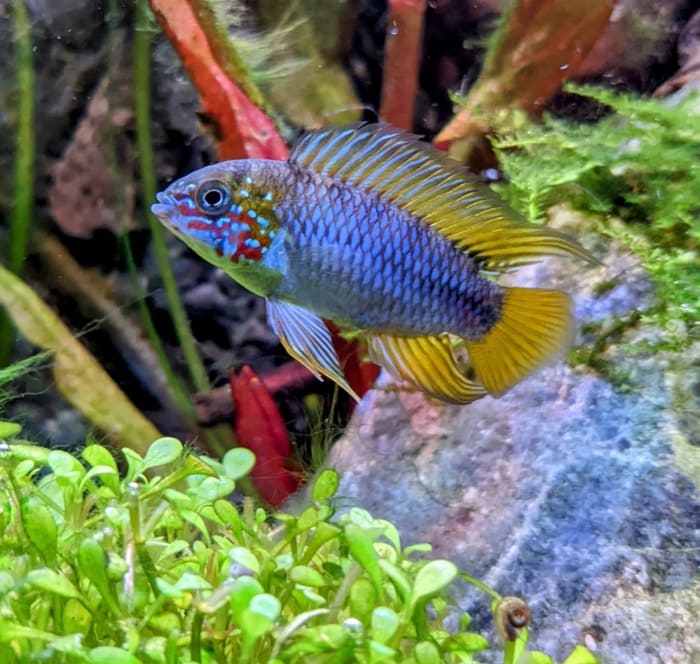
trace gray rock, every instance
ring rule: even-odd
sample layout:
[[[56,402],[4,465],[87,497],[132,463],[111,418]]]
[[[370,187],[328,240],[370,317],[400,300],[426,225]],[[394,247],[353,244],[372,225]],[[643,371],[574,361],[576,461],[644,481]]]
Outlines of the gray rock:
[[[447,557],[503,594],[523,596],[533,608],[532,645],[560,660],[579,642],[596,651],[602,662],[684,663],[700,661],[699,600],[700,527],[698,421],[700,390],[700,347],[696,344],[681,354],[640,351],[632,354],[619,342],[603,353],[608,380],[584,365],[571,368],[562,362],[538,372],[499,399],[487,398],[463,408],[435,403],[416,393],[400,392],[387,378],[361,402],[345,436],[332,449],[327,464],[341,472],[340,504],[360,504],[378,517],[394,521],[407,543],[426,541],[433,545],[435,556]],[[573,261],[546,262],[518,272],[519,284],[562,287],[573,295],[579,320],[609,322],[652,303],[652,286],[633,257],[606,239],[587,243],[606,266],[589,268]],[[473,615],[477,628],[491,629],[486,596],[465,586],[455,600]],[[659,338],[662,332],[643,326],[627,329],[621,342]],[[612,279],[615,286],[597,297],[595,286]],[[575,217],[559,210],[558,224],[571,225]],[[580,335],[578,343],[592,340]]]

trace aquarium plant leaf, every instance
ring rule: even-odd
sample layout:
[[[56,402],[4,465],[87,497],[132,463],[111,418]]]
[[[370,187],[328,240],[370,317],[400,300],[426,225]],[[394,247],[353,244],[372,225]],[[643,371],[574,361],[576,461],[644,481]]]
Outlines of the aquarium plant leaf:
[[[34,247],[41,257],[42,274],[45,283],[51,283],[53,288],[65,294],[75,301],[83,315],[90,319],[99,319],[103,330],[109,334],[110,341],[114,344],[123,361],[134,374],[138,375],[142,387],[168,411],[168,418],[186,418],[191,405],[190,398],[180,380],[164,358],[162,362],[158,352],[144,337],[143,331],[120,303],[111,296],[108,279],[95,271],[83,268],[56,237],[48,235],[35,238]],[[182,416],[172,405],[177,404]]]
[[[54,374],[57,387],[67,400],[81,412],[114,443],[145,452],[150,441],[160,438],[158,431],[135,407],[107,373],[81,343],[75,339],[70,331],[63,323],[27,284],[0,265],[0,303],[6,310],[21,333],[30,341],[43,349],[54,352]]]
[[[179,54],[183,64],[200,95],[204,111],[204,115],[211,124],[217,143],[218,156],[221,160],[246,157],[255,158],[286,159],[288,150],[271,119],[255,101],[262,102],[251,82],[245,77],[224,30],[219,26],[209,3],[205,0],[150,0],[151,7],[166,34]]]
[[[278,506],[299,487],[299,477],[289,469],[291,450],[288,434],[276,404],[261,380],[250,367],[244,366],[238,375],[232,375],[230,381],[236,415],[235,419],[237,440],[240,445],[249,449],[255,454],[256,462],[251,472],[251,477],[255,486],[265,500],[273,506]]]
[[[386,37],[384,51],[383,75],[379,116],[382,120],[402,129],[409,131],[413,130],[413,118],[418,81],[426,0],[389,0]]]
[[[607,26],[614,3],[610,0],[520,0],[512,3],[491,40],[482,72],[467,96],[463,108],[442,130],[435,139],[435,143],[448,143],[461,138],[474,138],[488,131],[499,111],[517,109],[532,113],[539,110],[584,59]]]

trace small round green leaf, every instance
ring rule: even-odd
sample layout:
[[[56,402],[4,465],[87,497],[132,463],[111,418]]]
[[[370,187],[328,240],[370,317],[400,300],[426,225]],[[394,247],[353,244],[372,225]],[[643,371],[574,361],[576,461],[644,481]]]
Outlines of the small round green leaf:
[[[260,566],[258,561],[254,554],[250,550],[243,547],[234,547],[229,552],[229,556],[232,562],[236,563],[256,574],[259,574],[260,570]]]
[[[91,467],[104,466],[111,468],[115,471],[117,471],[117,465],[111,453],[104,446],[94,443],[85,447],[82,452],[81,455]]]
[[[263,593],[263,589],[259,582],[252,577],[244,576],[236,579],[233,584],[233,589],[230,595],[230,600],[233,613],[238,618],[248,607],[253,598],[258,595]]]
[[[274,625],[272,621],[265,616],[248,609],[242,612],[238,619],[241,629],[244,644],[248,643],[248,647],[260,637],[273,629]]]
[[[61,450],[52,450],[48,456],[48,463],[51,468],[57,477],[64,477],[77,484],[78,480],[83,477],[86,471],[80,462],[72,455]]]
[[[58,534],[58,528],[55,517],[43,504],[36,502],[23,502],[21,508],[23,525],[26,533],[31,542],[41,554],[45,563],[51,565],[56,562]]]
[[[598,664],[598,661],[594,655],[585,647],[581,645],[577,645],[568,657],[566,658],[562,664]]]
[[[489,644],[487,640],[479,634],[471,632],[462,632],[451,637],[442,644],[443,649],[447,651],[479,652],[488,648]]]
[[[223,466],[227,477],[235,481],[248,474],[253,467],[256,461],[255,456],[248,448],[238,447],[230,450],[225,453],[222,460]]]
[[[396,650],[378,642],[374,641],[370,641],[368,645],[370,650],[371,658],[370,662],[377,663],[387,661],[392,662],[396,661]]]
[[[91,650],[88,656],[88,661],[92,664],[141,664],[138,658],[128,652],[116,647],[110,646],[101,646]]]
[[[61,653],[65,655],[73,655],[76,659],[71,658],[71,661],[84,661],[83,634],[74,633],[66,636],[54,638],[50,642],[50,649],[56,653]],[[60,658],[64,661],[66,659]]]
[[[417,644],[414,650],[414,656],[417,664],[441,664],[443,660],[437,647],[432,642],[424,641]]]
[[[371,617],[371,631],[372,639],[377,642],[383,644],[390,640],[395,633],[399,626],[399,617],[390,607],[376,607],[373,611]]]
[[[178,459],[182,453],[183,447],[181,442],[175,438],[171,437],[165,437],[157,440],[150,446],[144,458],[144,469],[147,469],[172,463]]]
[[[317,503],[325,503],[336,494],[339,484],[339,476],[337,472],[330,469],[326,469],[319,475],[314,484],[312,491],[312,500]]]
[[[92,613],[79,601],[73,598],[69,598],[65,603],[62,611],[63,629],[69,633],[84,634],[88,633],[93,617]]]
[[[358,526],[353,523],[350,523],[345,526],[345,535],[347,543],[351,556],[364,568],[374,585],[380,597],[380,602],[383,595],[382,580],[382,576],[377,554],[374,548],[374,544],[372,539],[365,529]]]
[[[132,481],[143,472],[145,465],[143,457],[137,452],[129,448],[126,447],[121,450],[124,457],[126,459],[128,468],[125,479],[128,481]]]
[[[87,472],[81,483],[81,489],[83,489],[85,484],[94,478],[98,477],[103,484],[116,496],[119,492],[119,476],[117,470],[105,465],[95,465]]]
[[[4,421],[0,421],[0,440],[6,440],[14,438],[21,432],[21,425],[13,422]]]
[[[436,560],[428,563],[420,569],[415,578],[412,596],[412,601],[415,602],[439,592],[455,579],[458,573],[456,566],[452,562],[445,560]]]
[[[41,446],[29,445],[18,443],[14,443],[10,445],[10,453],[13,459],[22,461],[29,460],[41,465],[47,465],[50,450]]]
[[[290,572],[290,579],[297,584],[314,587],[322,587],[326,585],[326,582],[323,576],[316,570],[310,567],[301,565],[292,568]]]
[[[199,498],[213,502],[218,499],[222,498],[229,495],[234,491],[235,487],[234,481],[227,477],[206,477],[199,485],[196,490],[196,493]]]
[[[77,588],[64,576],[48,568],[40,568],[31,571],[25,576],[27,583],[34,587],[53,594],[68,598],[80,599],[81,595]]]
[[[278,599],[274,596],[266,593],[262,593],[253,597],[250,602],[249,606],[249,610],[260,615],[265,617],[273,622],[278,619],[281,609],[281,605]]]
[[[199,575],[187,570],[186,570],[174,586],[179,590],[185,591],[193,591],[208,590],[212,588],[211,584]]]

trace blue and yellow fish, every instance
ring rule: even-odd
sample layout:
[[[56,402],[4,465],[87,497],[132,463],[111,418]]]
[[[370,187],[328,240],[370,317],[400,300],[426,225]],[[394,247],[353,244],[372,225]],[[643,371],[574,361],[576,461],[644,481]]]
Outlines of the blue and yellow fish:
[[[266,298],[269,323],[288,352],[317,375],[324,375],[355,396],[343,375],[324,318],[365,333],[372,359],[399,378],[442,400],[466,404],[486,394],[499,395],[563,351],[572,334],[569,296],[557,290],[502,287],[486,276],[536,261],[547,254],[571,254],[590,261],[588,252],[562,234],[524,222],[494,194],[452,160],[415,137],[384,125],[368,125],[310,131],[299,140],[287,162],[249,159],[229,161],[205,167],[169,185],[152,208],[155,215],[196,252],[256,294]],[[452,355],[455,337],[462,340],[474,371],[471,379]]]

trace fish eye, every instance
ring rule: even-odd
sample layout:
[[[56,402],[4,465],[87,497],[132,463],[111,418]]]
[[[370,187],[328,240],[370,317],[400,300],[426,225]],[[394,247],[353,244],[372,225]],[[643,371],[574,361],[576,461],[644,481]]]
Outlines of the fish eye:
[[[196,202],[201,211],[207,214],[218,214],[224,211],[228,207],[231,197],[229,189],[223,182],[217,181],[209,181],[202,184],[197,191],[196,196]]]

